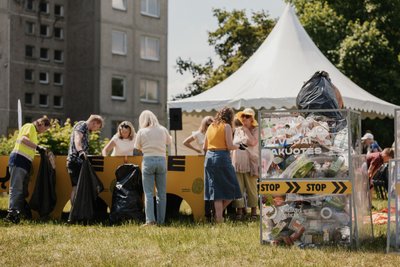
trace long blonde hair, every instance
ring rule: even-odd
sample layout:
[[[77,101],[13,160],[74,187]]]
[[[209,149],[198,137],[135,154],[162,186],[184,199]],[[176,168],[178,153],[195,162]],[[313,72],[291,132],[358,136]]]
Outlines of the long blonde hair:
[[[200,126],[198,130],[202,133],[205,133],[206,132],[208,127],[214,120],[212,116],[207,116],[203,118],[201,122]]]
[[[160,125],[158,120],[154,113],[148,110],[143,110],[139,117],[139,127],[141,128],[145,128],[149,127],[158,126]]]

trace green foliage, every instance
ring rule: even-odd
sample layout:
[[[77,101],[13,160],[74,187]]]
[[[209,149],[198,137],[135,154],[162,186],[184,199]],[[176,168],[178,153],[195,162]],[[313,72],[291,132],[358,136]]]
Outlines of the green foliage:
[[[263,11],[259,12],[253,12],[250,20],[246,15],[245,10],[234,10],[231,12],[220,9],[214,9],[213,12],[218,22],[218,27],[215,31],[209,32],[209,36],[208,41],[211,46],[214,46],[216,54],[222,63],[215,68],[213,61],[209,58],[205,64],[198,64],[189,59],[185,60],[181,58],[177,58],[177,71],[182,74],[185,72],[190,72],[195,81],[188,85],[185,93],[173,97],[176,99],[184,98],[196,95],[212,87],[221,82],[237,70],[258,48],[275,25],[275,21],[269,18],[269,14]]]
[[[345,0],[293,0],[299,18],[308,33],[324,55],[328,58],[347,76],[364,89],[377,97],[395,104],[400,105],[400,97],[398,93],[400,89],[400,30],[400,0],[370,0],[366,1],[358,0],[351,1]],[[371,130],[382,147],[390,146],[393,141],[393,120],[386,119],[384,120],[364,120],[362,124],[363,131]],[[347,88],[338,88],[343,91]]]
[[[0,155],[9,155],[11,151],[12,151],[15,144],[15,142],[17,138],[18,133],[17,130],[14,134],[10,134],[8,137],[2,136],[0,138]]]
[[[346,35],[346,22],[343,16],[337,14],[335,10],[331,9],[328,4],[318,1],[299,1],[297,12],[301,23],[311,37],[313,41],[331,62],[336,63],[338,62],[338,50],[340,46],[340,42]]]
[[[363,1],[357,0],[353,1],[341,0],[293,0],[300,20],[308,33],[322,52],[345,74],[364,89],[376,96],[392,103],[400,104],[400,97],[397,93],[400,89],[400,62],[399,58],[400,52],[400,31],[396,30],[400,27],[400,0],[390,0],[386,1],[374,0]]]
[[[397,76],[396,68],[400,70],[396,63],[395,56],[392,49],[389,45],[389,41],[382,32],[378,29],[375,21],[370,22],[366,20],[363,24],[358,20],[347,25],[351,29],[351,33],[343,39],[340,45],[338,66],[342,69],[346,71],[346,73],[352,80],[366,89],[368,88],[370,92],[377,96],[381,96],[389,101],[396,101],[396,98],[391,97],[391,91],[394,86],[400,89]],[[392,83],[396,81],[397,85]]]
[[[70,138],[73,126],[68,118],[64,124],[65,125],[60,125],[59,120],[52,120],[52,125],[49,130],[43,133],[38,136],[39,144],[40,144],[49,149],[56,155],[67,155],[70,141]],[[89,155],[101,155],[101,150],[109,140],[107,138],[103,139],[100,136],[99,132],[92,132],[89,136]],[[18,130],[8,137],[0,137],[0,155],[9,155],[13,148],[15,144],[18,134]]]

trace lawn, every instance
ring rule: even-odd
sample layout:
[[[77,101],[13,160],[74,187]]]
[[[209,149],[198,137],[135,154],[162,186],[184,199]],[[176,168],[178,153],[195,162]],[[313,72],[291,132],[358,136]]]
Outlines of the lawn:
[[[48,222],[44,223],[24,221],[19,225],[10,225],[0,222],[0,266],[134,266],[252,266],[261,266],[267,264],[273,266],[400,266],[400,254],[385,254],[386,236],[386,226],[380,226],[375,228],[376,239],[365,243],[360,250],[352,250],[341,247],[330,247],[318,249],[301,249],[294,247],[275,247],[259,244],[259,222],[238,222],[228,221],[220,226],[206,223],[194,223],[187,220],[177,220],[161,227],[142,227],[134,223],[111,227],[102,225],[83,226],[79,225],[69,225],[63,222]],[[0,209],[4,210],[7,204],[7,197],[0,197]],[[376,207],[385,206],[384,202],[375,202]]]

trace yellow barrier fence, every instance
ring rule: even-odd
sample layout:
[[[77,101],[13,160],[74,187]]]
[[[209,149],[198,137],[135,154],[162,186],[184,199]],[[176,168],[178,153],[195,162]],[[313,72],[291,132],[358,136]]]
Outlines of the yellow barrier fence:
[[[178,197],[186,201],[191,209],[194,220],[202,220],[204,217],[204,156],[169,156],[167,159],[167,191],[168,197]],[[98,176],[103,183],[105,190],[99,195],[109,207],[111,207],[112,195],[112,189],[116,181],[115,172],[116,168],[125,163],[132,163],[141,166],[142,157],[136,156],[131,156],[127,157],[121,156],[112,157],[90,156],[90,160]],[[66,156],[56,156],[56,186],[57,202],[55,207],[50,216],[55,219],[60,219],[64,208],[70,199],[71,185],[69,176],[66,167]],[[8,170],[8,156],[0,156],[0,192],[8,192],[9,180],[10,178]],[[29,199],[33,192],[40,161],[40,157],[36,156],[33,162],[33,168],[29,185]],[[167,210],[169,205],[167,200]]]

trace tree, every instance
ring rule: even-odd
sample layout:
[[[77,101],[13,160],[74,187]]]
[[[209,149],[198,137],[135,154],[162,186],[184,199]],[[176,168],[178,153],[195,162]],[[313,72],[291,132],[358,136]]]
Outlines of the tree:
[[[400,31],[396,30],[400,27],[400,0],[389,0],[385,1],[375,0],[355,0],[351,1],[343,0],[293,0],[300,20],[305,29],[322,52],[346,75],[361,87],[377,97],[396,104],[400,104],[400,97],[398,93],[400,89],[400,36]],[[390,146],[393,141],[393,120],[388,119],[382,120],[373,120],[367,119],[362,122],[363,129],[371,130],[381,142],[381,146]]]
[[[198,94],[208,89],[221,82],[233,73],[251,56],[262,43],[275,25],[275,21],[269,17],[268,13],[264,11],[257,12],[253,12],[250,19],[248,19],[244,10],[234,10],[231,12],[221,9],[213,9],[213,15],[217,18],[218,24],[218,28],[214,31],[209,32],[208,43],[215,48],[215,52],[222,63],[216,67],[210,57],[205,64],[196,64],[191,60],[177,59],[177,71],[182,74],[185,72],[190,72],[195,81],[188,85],[185,92],[174,97],[175,99],[184,98]]]
[[[346,75],[364,89],[374,95],[389,102],[400,105],[400,41],[400,0],[285,0],[296,6],[296,12],[302,24],[312,39],[324,55]],[[195,80],[186,89],[186,93],[178,95],[174,98],[184,98],[198,94],[221,82],[235,71],[250,57],[266,38],[275,24],[274,20],[270,19],[268,14],[263,11],[252,15],[252,22],[247,18],[245,12],[234,10],[230,12],[224,10],[214,9],[214,15],[218,21],[218,28],[214,31],[209,33],[209,44],[214,47],[217,54],[222,63],[218,66],[214,66],[214,62],[210,59],[203,65],[179,58],[177,62],[178,72],[182,73],[189,70]],[[388,145],[393,138],[390,132],[379,131],[388,121],[381,122],[371,121],[364,121],[362,126],[380,135]]]
[[[339,69],[356,83],[372,94],[392,103],[400,104],[400,97],[397,92],[400,88],[400,45],[398,41],[400,37],[400,32],[396,30],[400,27],[400,0],[390,0],[386,1],[370,0],[366,1],[362,0],[349,1],[345,0],[293,0],[300,20],[305,29],[319,48]]]
[[[70,139],[71,132],[73,127],[69,119],[67,119],[63,126],[60,125],[58,120],[52,120],[50,129],[43,133],[38,136],[39,144],[40,144],[49,149],[56,155],[67,155]],[[101,155],[101,151],[104,146],[108,141],[108,139],[101,139],[99,133],[100,132],[92,132],[89,136],[89,154],[94,155]],[[14,147],[18,134],[18,130],[8,137],[8,138],[4,136],[0,137],[0,155],[9,155]]]

